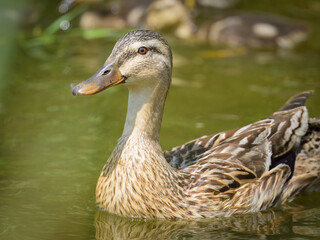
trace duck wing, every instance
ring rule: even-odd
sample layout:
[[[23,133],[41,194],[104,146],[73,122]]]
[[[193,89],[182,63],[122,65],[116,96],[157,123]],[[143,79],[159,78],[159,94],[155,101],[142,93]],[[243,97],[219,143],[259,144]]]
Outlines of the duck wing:
[[[205,153],[219,144],[219,143],[232,136],[236,130],[231,130],[224,132],[218,133],[214,135],[204,136],[201,137],[188,142],[180,146],[178,146],[164,152],[164,156],[169,164],[173,167],[178,169],[182,169],[195,163],[202,158]]]
[[[214,208],[224,215],[243,212],[262,210],[279,204],[291,199],[297,194],[311,187],[320,178],[316,175],[308,173],[292,177],[295,170],[296,158],[303,163],[302,158],[298,156],[301,152],[310,151],[310,147],[306,147],[312,143],[314,147],[319,143],[320,139],[316,137],[319,132],[320,120],[309,120],[307,110],[304,105],[311,92],[303,92],[289,100],[281,109],[265,119],[235,130],[197,139],[179,147],[166,152],[167,157],[170,153],[171,161],[180,160],[183,166],[190,165],[180,170],[186,177],[186,191],[192,196],[202,192],[207,197],[212,198]],[[320,153],[315,153],[316,158],[320,158]],[[318,169],[320,169],[320,161],[317,161]]]
[[[282,162],[288,162],[293,154],[293,148],[296,143],[305,133],[308,127],[307,111],[304,105],[307,99],[313,92],[309,91],[300,94],[290,99],[283,107],[268,118],[243,127],[238,129],[231,130],[208,136],[204,136],[172,149],[164,152],[164,156],[170,165],[178,169],[182,169],[195,163],[204,157],[209,155],[214,151],[236,152],[241,158],[242,164],[257,172],[259,177],[272,163],[273,167]],[[266,137],[270,141],[272,156],[272,161],[265,162],[260,158],[252,161],[249,155],[253,155],[252,148],[256,143],[260,141],[262,136]],[[286,156],[285,154],[291,152]]]
[[[232,135],[227,137],[227,134],[219,134],[224,136],[224,139],[208,150],[203,153],[198,161],[203,161],[212,157],[220,156],[221,160],[233,161],[244,166],[254,172],[258,177],[280,164],[284,164],[288,165],[293,173],[297,153],[300,151],[301,139],[306,136],[309,128],[309,122],[307,109],[304,105],[306,100],[311,94],[311,92],[304,92],[289,100],[281,109],[265,119],[243,127],[235,131],[232,131]]]

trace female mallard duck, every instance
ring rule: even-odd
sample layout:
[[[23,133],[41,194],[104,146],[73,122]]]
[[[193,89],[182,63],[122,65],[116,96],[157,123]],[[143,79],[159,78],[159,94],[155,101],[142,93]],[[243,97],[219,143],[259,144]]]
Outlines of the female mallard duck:
[[[122,216],[153,218],[192,218],[222,216],[227,216],[238,213],[255,212],[281,204],[304,190],[313,188],[318,180],[320,157],[320,119],[310,120],[304,104],[311,92],[304,92],[288,101],[286,105],[266,119],[254,123],[238,129],[200,138],[165,152],[160,148],[159,135],[165,100],[171,80],[172,60],[171,50],[165,39],[158,33],[146,29],[126,33],[116,44],[111,54],[101,69],[92,77],[73,88],[73,95],[89,95],[97,93],[109,87],[124,83],[129,89],[128,111],[122,136],[103,169],[97,184],[96,193],[97,204],[102,209]],[[315,163],[307,169],[300,168],[298,176],[294,171],[295,159]]]

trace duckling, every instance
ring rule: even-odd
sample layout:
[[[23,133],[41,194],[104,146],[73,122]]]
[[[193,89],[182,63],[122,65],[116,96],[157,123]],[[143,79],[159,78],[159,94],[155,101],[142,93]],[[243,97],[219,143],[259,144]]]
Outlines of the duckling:
[[[105,89],[122,84],[129,88],[129,96],[126,120],[122,135],[102,171],[96,187],[96,201],[100,209],[116,214],[129,217],[156,218],[181,218],[186,219],[205,218],[255,212],[276,206],[288,201],[302,191],[313,190],[314,185],[319,185],[319,174],[312,165],[307,172],[300,171],[300,175],[295,175],[295,161],[306,161],[298,155],[302,152],[310,152],[308,148],[320,144],[320,119],[309,120],[308,111],[304,105],[307,98],[311,95],[311,91],[301,93],[291,99],[280,109],[267,118],[237,129],[199,138],[164,152],[160,145],[159,136],[164,106],[171,80],[172,62],[172,53],[167,41],[159,34],[150,30],[137,30],[128,33],[118,40],[104,65],[90,78],[74,87],[72,95],[89,95],[98,93]],[[318,148],[312,155],[314,166],[320,165],[320,152]]]
[[[199,30],[198,35],[199,39],[208,41],[214,43],[220,43],[232,46],[244,46],[252,48],[284,48],[288,49],[292,48],[306,39],[307,35],[307,27],[304,23],[288,19],[284,17],[259,13],[247,13],[234,13],[223,16],[215,20],[210,24],[206,24]]]

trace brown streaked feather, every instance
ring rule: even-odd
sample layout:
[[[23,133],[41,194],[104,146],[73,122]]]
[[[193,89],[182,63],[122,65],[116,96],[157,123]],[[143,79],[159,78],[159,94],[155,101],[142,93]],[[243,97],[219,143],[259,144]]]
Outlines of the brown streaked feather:
[[[231,199],[222,206],[226,211],[226,215],[231,215],[237,213],[255,212],[269,208],[275,206],[279,204],[279,200],[283,192],[283,187],[287,179],[291,173],[290,168],[286,165],[282,164],[268,172],[264,174],[260,178],[255,181],[246,184],[235,190],[226,193],[234,193]]]
[[[214,135],[206,136],[200,137],[202,138],[195,139],[184,144],[171,149],[164,152],[164,156],[169,164],[175,168],[182,169],[197,162],[203,155],[207,151],[217,145],[222,141],[231,136],[232,136],[235,130],[230,130],[230,131],[219,133]]]
[[[306,136],[303,140],[304,142],[302,146],[301,150],[297,157],[295,169],[295,175],[299,175],[308,173],[318,175],[320,175],[320,131],[312,131],[311,133]]]
[[[300,141],[302,136],[305,135],[308,129],[308,113],[306,107],[298,107],[293,109],[282,112],[277,112],[273,114],[270,118],[274,119],[275,123],[272,127],[272,136],[270,139],[272,142],[272,150],[274,157],[277,157],[283,155],[295,147]]]
[[[312,174],[306,173],[308,174],[297,175],[291,178],[289,182],[283,189],[283,193],[281,196],[280,203],[282,204],[288,201],[292,201],[294,197],[302,193],[310,192],[315,191],[319,191],[320,189],[320,185],[319,187],[320,180],[318,175]]]
[[[232,188],[237,188],[244,184],[258,178],[254,172],[240,164],[233,162],[232,159],[226,160],[221,163],[221,158],[215,158],[214,156],[208,159],[199,161],[195,164],[188,167],[181,171],[187,176],[191,176],[190,181],[186,186],[186,190],[188,190],[190,194],[200,191],[202,188],[204,192],[215,192],[216,194],[227,191]]]
[[[289,182],[292,182],[291,184],[297,188],[301,186],[305,185],[305,187],[296,191],[299,193],[315,191],[320,191],[320,118],[316,119],[309,119],[309,128],[307,134],[302,138],[301,145],[301,149],[296,159],[296,163],[294,171],[294,178]],[[293,182],[296,177],[301,182]],[[316,180],[312,181],[313,177]]]
[[[289,110],[302,106],[304,106],[307,100],[311,95],[314,92],[312,91],[305,91],[289,99],[279,111],[285,111]]]

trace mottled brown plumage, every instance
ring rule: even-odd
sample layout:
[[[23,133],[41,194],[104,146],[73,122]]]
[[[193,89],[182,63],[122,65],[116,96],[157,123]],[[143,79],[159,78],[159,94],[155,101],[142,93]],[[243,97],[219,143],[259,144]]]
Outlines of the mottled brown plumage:
[[[96,190],[97,205],[102,209],[122,216],[153,218],[197,218],[221,216],[260,211],[283,203],[290,200],[300,192],[316,190],[319,182],[319,133],[320,120],[316,119],[310,120],[304,103],[312,92],[304,92],[292,98],[278,111],[267,118],[240,128],[210,136],[205,136],[165,152],[160,147],[159,134],[165,99],[170,85],[172,64],[170,47],[160,35],[152,31],[138,30],[127,34],[118,41],[103,67],[92,77],[75,87],[73,91],[73,95],[85,95],[97,93],[108,87],[123,83],[129,87],[128,113],[123,133],[101,173]]]

